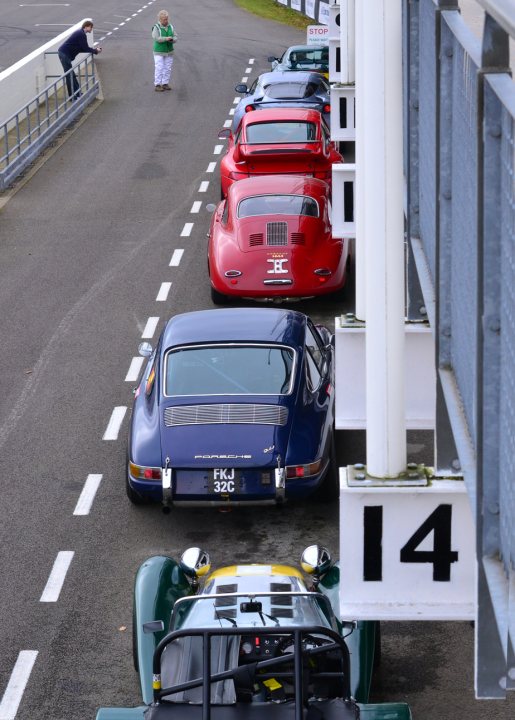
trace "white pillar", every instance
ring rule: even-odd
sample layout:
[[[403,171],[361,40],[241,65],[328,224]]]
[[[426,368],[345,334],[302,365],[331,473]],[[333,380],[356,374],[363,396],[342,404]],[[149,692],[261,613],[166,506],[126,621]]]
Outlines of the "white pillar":
[[[355,93],[355,147],[356,169],[355,196],[355,218],[356,230],[355,253],[355,316],[362,321],[366,321],[366,309],[365,292],[366,286],[365,263],[365,250],[364,243],[366,235],[365,214],[365,177],[364,154],[364,130],[363,99],[362,94],[363,90],[364,40],[364,15],[363,2],[359,1],[355,7],[355,74],[356,78]]]
[[[364,237],[359,229],[357,243],[365,243],[366,291],[366,359],[367,469],[369,474],[378,477],[395,477],[406,468],[406,443],[404,379],[404,260],[402,101],[402,27],[401,0],[363,0],[362,5],[362,72],[358,79],[362,85],[358,104],[361,127],[362,154],[357,160],[364,163],[363,211],[366,219]]]

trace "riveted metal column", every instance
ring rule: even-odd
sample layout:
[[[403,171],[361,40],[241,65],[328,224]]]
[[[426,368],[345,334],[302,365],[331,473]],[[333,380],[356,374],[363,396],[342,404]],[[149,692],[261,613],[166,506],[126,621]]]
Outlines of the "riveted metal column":
[[[404,305],[404,252],[402,94],[402,0],[367,0],[362,4],[365,19],[362,103],[364,143],[366,235],[357,239],[366,241],[366,289],[366,379],[367,465],[368,474],[377,477],[397,477],[406,468],[406,442],[404,376],[405,320]]]
[[[499,380],[501,372],[501,336],[500,317],[501,295],[501,184],[501,148],[502,128],[500,121],[502,114],[499,99],[491,92],[487,93],[484,77],[489,73],[509,73],[509,36],[487,12],[485,16],[482,48],[481,69],[479,76],[477,126],[478,148],[478,230],[477,234],[478,278],[477,387],[476,391],[477,467],[476,518],[478,571],[478,608],[476,626],[475,688],[477,697],[505,698],[505,688],[515,686],[507,671],[508,643],[508,628],[500,635],[495,616],[509,617],[507,583],[500,582],[503,573],[500,542],[500,509],[499,486],[501,472],[499,450],[501,441]]]

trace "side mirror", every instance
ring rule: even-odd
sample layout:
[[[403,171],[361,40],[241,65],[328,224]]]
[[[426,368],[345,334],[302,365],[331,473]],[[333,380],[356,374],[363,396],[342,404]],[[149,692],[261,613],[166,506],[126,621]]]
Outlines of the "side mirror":
[[[222,128],[218,133],[218,138],[221,139],[227,139],[231,136],[231,132],[230,128]]]
[[[143,624],[143,633],[148,634],[159,632],[164,630],[164,624],[162,620],[155,621],[150,621]]]
[[[235,86],[235,91],[242,94],[247,94],[249,93],[249,89],[247,85],[242,83]]]
[[[277,58],[274,56],[268,56],[267,61],[273,63],[274,61],[278,62],[278,58]]]
[[[139,354],[144,357],[149,357],[152,355],[153,351],[152,345],[148,342],[143,342],[139,344],[138,349]]]
[[[332,559],[329,550],[322,545],[315,544],[306,548],[302,554],[301,559],[301,568],[308,574],[318,578],[330,569],[332,563]]]
[[[211,567],[209,554],[200,548],[196,547],[190,547],[182,555],[180,561],[180,566],[184,573],[191,579],[195,580],[209,573]]]

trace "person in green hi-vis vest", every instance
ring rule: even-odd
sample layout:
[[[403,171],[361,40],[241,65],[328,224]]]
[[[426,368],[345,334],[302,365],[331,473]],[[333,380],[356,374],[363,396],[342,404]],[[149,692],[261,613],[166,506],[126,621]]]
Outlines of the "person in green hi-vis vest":
[[[161,10],[158,14],[158,21],[153,27],[152,31],[154,60],[155,66],[155,74],[154,79],[155,91],[160,92],[172,89],[170,85],[173,63],[173,56],[174,44],[177,39],[177,35],[174,31],[173,27],[169,21],[169,13],[165,10]]]

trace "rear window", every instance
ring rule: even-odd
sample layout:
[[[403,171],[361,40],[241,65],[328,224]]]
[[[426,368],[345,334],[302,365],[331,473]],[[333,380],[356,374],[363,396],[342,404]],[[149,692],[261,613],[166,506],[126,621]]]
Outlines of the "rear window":
[[[237,214],[239,218],[243,218],[253,216],[278,214],[282,215],[319,217],[319,211],[318,204],[313,198],[299,195],[261,195],[247,198],[241,201],[238,206]]]
[[[259,122],[248,125],[246,131],[246,136],[247,142],[256,144],[271,143],[302,143],[316,141],[316,128],[315,123],[299,121],[280,121],[278,122]]]
[[[232,344],[228,345],[214,344],[215,345],[185,347],[168,351],[165,361],[165,375],[164,392],[165,396],[228,395],[254,395],[258,394],[283,395],[291,392],[294,374],[295,351],[290,347],[274,345],[244,345]]]
[[[289,100],[287,99],[295,100],[307,98],[316,93],[317,89],[317,85],[313,82],[302,83],[288,82],[282,83],[274,83],[265,88],[265,95],[269,98],[276,99]]]

